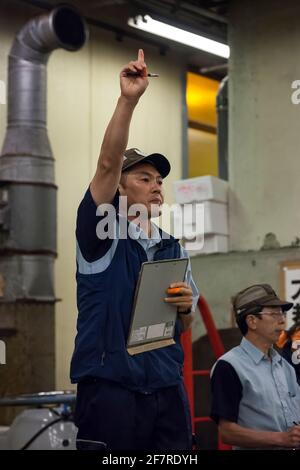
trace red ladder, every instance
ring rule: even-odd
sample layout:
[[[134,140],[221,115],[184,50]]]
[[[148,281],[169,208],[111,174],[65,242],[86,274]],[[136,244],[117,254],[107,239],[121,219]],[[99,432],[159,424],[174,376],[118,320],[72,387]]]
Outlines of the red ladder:
[[[185,356],[184,367],[184,381],[188,396],[191,410],[193,433],[195,430],[195,424],[199,422],[207,422],[212,420],[209,416],[195,417],[194,396],[194,376],[206,376],[210,374],[210,370],[193,370],[192,338],[192,332],[189,328],[182,336],[181,341]],[[199,296],[198,305],[199,311],[206,329],[209,341],[213,351],[217,359],[224,354],[225,349],[213,319],[212,313],[206,301],[203,296]],[[218,437],[218,450],[228,450],[232,447],[221,442],[220,435]]]

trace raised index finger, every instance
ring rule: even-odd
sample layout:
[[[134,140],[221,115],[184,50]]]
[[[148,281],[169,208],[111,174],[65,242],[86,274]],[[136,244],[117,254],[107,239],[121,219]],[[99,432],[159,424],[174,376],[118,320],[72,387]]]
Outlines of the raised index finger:
[[[139,49],[138,52],[138,61],[144,62],[144,53],[143,49]]]

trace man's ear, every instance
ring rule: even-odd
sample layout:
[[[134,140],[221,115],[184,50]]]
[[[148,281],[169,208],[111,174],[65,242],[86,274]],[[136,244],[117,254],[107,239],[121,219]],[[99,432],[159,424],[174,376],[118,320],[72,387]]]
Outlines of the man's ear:
[[[257,318],[255,315],[251,315],[251,314],[247,316],[246,320],[247,326],[248,324],[248,329],[253,330],[257,329],[256,328],[256,324]]]
[[[122,173],[121,176],[118,187],[119,192],[121,196],[125,195],[125,190],[127,177],[127,173],[125,172],[126,173]]]
[[[122,183],[120,182],[118,186],[118,189],[121,196],[124,196],[125,194],[125,189]]]

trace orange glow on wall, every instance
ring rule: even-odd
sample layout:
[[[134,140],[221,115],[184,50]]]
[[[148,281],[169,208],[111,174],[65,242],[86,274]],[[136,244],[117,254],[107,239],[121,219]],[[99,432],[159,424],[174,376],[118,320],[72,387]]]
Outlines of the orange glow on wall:
[[[187,73],[187,87],[186,96],[188,112],[188,120],[197,121],[208,125],[215,126],[217,122],[216,107],[216,97],[219,85],[218,81],[206,78],[192,73]]]
[[[193,177],[207,175],[218,176],[217,137],[213,130],[217,125],[216,98],[220,82],[188,72],[187,77],[187,85],[186,96],[188,116],[188,120],[194,122],[194,128],[193,126],[188,129],[188,144],[189,148],[188,157],[188,177]],[[201,125],[212,127],[212,132],[208,132],[204,129],[201,129]],[[196,128],[198,123],[200,129]]]

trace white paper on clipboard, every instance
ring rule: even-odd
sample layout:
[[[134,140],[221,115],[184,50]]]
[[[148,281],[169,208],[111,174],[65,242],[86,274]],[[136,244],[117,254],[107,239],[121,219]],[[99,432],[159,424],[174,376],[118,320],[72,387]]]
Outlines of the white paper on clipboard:
[[[188,258],[175,259],[147,262],[143,263],[140,272],[135,294],[131,323],[127,344],[127,350],[130,355],[134,355],[143,352],[163,347],[174,344],[174,332],[177,315],[177,308],[163,301],[167,295],[166,290],[172,283],[184,281],[188,264]]]

